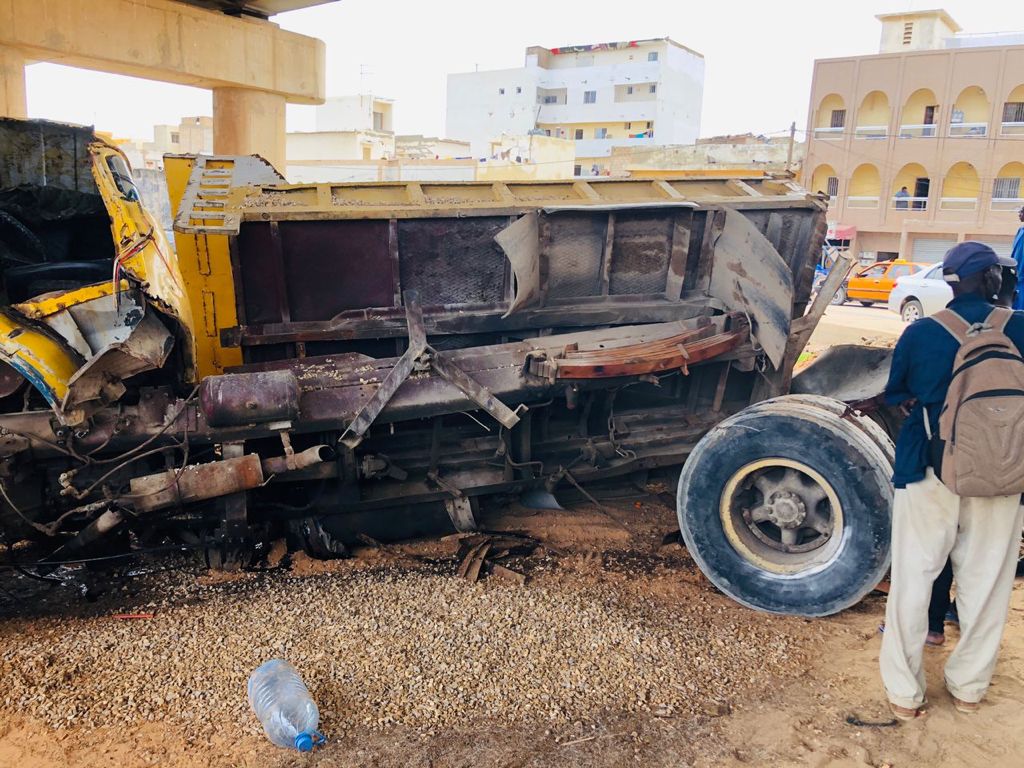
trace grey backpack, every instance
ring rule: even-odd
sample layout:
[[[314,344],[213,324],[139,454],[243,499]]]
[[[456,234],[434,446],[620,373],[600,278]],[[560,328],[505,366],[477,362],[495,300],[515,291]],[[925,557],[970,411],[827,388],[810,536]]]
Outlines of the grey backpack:
[[[1007,308],[994,308],[983,323],[970,324],[952,310],[944,309],[931,317],[956,338],[960,345],[954,361],[951,383],[939,418],[939,435],[931,437],[934,468],[941,481],[959,496],[988,497],[1024,493],[1024,360],[1016,346],[1005,334],[1005,328],[1013,313]],[[928,417],[925,413],[925,423],[928,430]]]

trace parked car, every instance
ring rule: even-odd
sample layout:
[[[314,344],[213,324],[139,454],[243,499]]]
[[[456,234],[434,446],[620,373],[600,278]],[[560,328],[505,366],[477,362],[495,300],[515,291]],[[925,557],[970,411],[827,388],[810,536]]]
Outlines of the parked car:
[[[862,269],[849,278],[837,292],[831,303],[836,305],[845,303],[849,300],[855,300],[866,306],[886,302],[897,279],[913,274],[928,265],[901,260],[878,262]]]
[[[908,276],[898,278],[889,295],[888,308],[900,315],[905,322],[912,322],[923,317],[929,316],[941,309],[952,299],[952,290],[942,277],[941,264],[934,264]]]

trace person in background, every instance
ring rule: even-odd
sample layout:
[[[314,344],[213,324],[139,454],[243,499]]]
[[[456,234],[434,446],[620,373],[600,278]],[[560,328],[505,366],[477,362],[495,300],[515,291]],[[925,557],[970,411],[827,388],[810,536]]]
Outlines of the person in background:
[[[892,713],[901,720],[911,720],[921,715],[925,702],[925,679],[922,656],[928,629],[927,611],[935,582],[950,557],[958,586],[957,604],[961,629],[960,641],[945,665],[945,682],[958,712],[975,713],[990,684],[1007,615],[1018,554],[1022,516],[1019,494],[988,497],[959,497],[937,479],[930,461],[930,434],[938,434],[940,412],[947,396],[959,343],[934,317],[917,320],[905,330],[895,348],[884,398],[891,405],[914,404],[898,436],[895,455],[891,586],[886,609],[886,625],[880,653],[880,670]],[[1001,258],[987,245],[969,240],[950,249],[943,262],[943,275],[955,295],[948,307],[968,323],[982,323],[993,310],[992,297],[1001,293],[1002,267],[1015,267],[1013,260]],[[1024,315],[1014,312],[1004,331],[1020,352],[1024,352]]]
[[[1018,215],[1019,221],[1023,224],[1018,229],[1013,242],[1011,254],[1016,263],[1017,280],[1015,284],[1017,290],[1017,294],[1013,301],[1012,308],[1016,310],[1020,310],[1024,309],[1024,286],[1020,282],[1024,277],[1024,205],[1018,210]]]
[[[901,210],[908,209],[908,202],[910,195],[906,186],[903,186],[895,195],[896,200],[895,203],[895,208]]]
[[[943,645],[945,641],[945,624],[948,619],[954,623],[958,623],[955,604],[951,597],[951,589],[953,581],[953,571],[952,562],[948,557],[944,568],[933,583],[928,609],[928,631],[925,641],[926,645],[935,647]]]

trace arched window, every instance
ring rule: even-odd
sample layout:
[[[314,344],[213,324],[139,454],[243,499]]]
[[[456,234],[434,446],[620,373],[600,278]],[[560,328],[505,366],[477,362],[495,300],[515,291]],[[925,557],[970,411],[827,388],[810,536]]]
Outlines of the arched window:
[[[949,168],[943,180],[939,206],[940,210],[975,210],[980,196],[980,179],[976,168],[968,162],[957,162]]]
[[[888,136],[891,117],[891,110],[888,98],[883,92],[875,90],[868,93],[861,102],[857,115],[857,124],[855,130],[855,138],[861,139],[884,138]]]
[[[918,163],[908,163],[902,167],[894,178],[891,206],[898,211],[923,211],[927,209],[931,181],[925,168]]]
[[[1015,87],[1008,96],[1003,105],[1001,129],[1001,135],[1024,135],[1024,83]]]
[[[839,182],[838,177],[833,167],[827,164],[823,164],[816,167],[813,172],[811,177],[810,188],[813,193],[818,194],[823,193],[834,199],[838,194],[838,186]]]
[[[846,110],[844,101],[839,95],[832,93],[823,98],[815,115],[814,138],[841,139],[846,126]]]
[[[970,86],[961,91],[954,104],[950,117],[949,137],[983,137],[987,135],[990,110],[990,103],[983,89],[977,86]]]
[[[858,166],[854,171],[850,179],[847,192],[846,204],[848,208],[878,208],[881,192],[881,177],[878,169],[874,164],[866,163]]]
[[[912,138],[933,137],[937,135],[936,129],[939,117],[939,104],[935,95],[930,89],[919,89],[912,93],[903,106],[901,114],[899,138]]]
[[[1024,205],[1024,167],[1024,163],[1015,161],[1003,165],[993,182],[993,186],[991,206],[992,210],[1013,211]]]

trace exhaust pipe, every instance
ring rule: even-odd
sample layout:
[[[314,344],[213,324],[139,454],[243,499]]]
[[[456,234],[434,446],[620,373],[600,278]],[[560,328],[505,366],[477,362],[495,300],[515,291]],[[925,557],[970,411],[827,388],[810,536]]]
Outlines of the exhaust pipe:
[[[187,466],[179,470],[171,469],[130,479],[130,494],[118,500],[132,504],[136,513],[142,514],[254,489],[264,484],[266,476],[300,470],[333,459],[336,453],[328,445],[316,445],[302,451],[262,460],[255,454]],[[120,528],[125,521],[125,515],[115,507],[105,511],[76,536],[45,559],[56,562],[86,550],[93,543]],[[51,572],[55,566],[41,563],[41,572]]]
[[[316,445],[297,453],[291,453],[281,456],[273,457],[262,460],[262,470],[267,475],[283,474],[288,472],[300,470],[333,459],[335,454],[332,448],[326,445]]]

